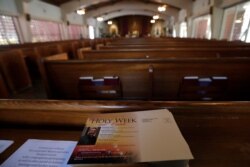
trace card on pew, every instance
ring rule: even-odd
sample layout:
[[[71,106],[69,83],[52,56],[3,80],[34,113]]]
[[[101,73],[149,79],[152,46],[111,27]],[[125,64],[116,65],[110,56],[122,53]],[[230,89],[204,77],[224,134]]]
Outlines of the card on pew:
[[[35,167],[41,166],[46,167],[44,166],[63,167],[70,167],[67,163],[68,160],[74,148],[77,143],[76,141],[71,141],[51,140],[50,140],[29,139],[1,165],[0,166],[3,167]]]
[[[182,135],[177,125],[171,112],[165,109],[161,110],[156,110],[133,112],[118,113],[98,114],[93,115],[87,119],[85,126],[80,139],[71,156],[68,163],[77,166],[81,164],[117,164],[146,163],[152,166],[176,166],[180,167],[187,166],[189,159],[194,159],[188,145]]]

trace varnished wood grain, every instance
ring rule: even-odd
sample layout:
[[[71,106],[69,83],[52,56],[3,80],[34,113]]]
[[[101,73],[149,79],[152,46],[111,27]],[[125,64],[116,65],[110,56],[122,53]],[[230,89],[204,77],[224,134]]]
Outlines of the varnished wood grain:
[[[123,99],[147,99],[151,98],[153,100],[179,100],[178,93],[181,81],[186,76],[212,77],[213,76],[228,76],[228,86],[226,91],[226,95],[222,100],[250,100],[250,77],[249,73],[250,69],[250,59],[246,58],[225,58],[221,59],[215,58],[179,58],[175,59],[122,59],[78,61],[45,61],[44,75],[47,79],[45,80],[49,91],[50,98],[55,99],[80,99],[78,88],[79,77],[88,76],[92,76],[96,78],[101,78],[105,76],[117,76],[121,79]],[[153,70],[153,78],[150,74],[149,70],[152,66]]]
[[[16,93],[24,89],[32,86],[31,80],[24,58],[21,53],[20,50],[9,50],[11,51],[0,52],[0,68],[2,75],[2,76],[5,81],[6,85],[10,92],[11,93]]]
[[[121,49],[123,48],[118,49],[102,50],[91,51],[81,50],[79,54],[80,55],[79,59],[95,60],[102,59],[154,59],[159,58],[157,59],[170,58],[204,58],[209,57],[207,58],[234,57],[249,57],[250,53],[250,47],[243,47],[245,48],[237,47],[225,47],[221,48],[215,47],[208,48],[210,47],[182,47],[184,48],[179,47],[173,48],[175,47],[168,47],[166,46],[162,48],[156,47],[156,48],[148,46],[144,46],[146,47],[138,48],[129,48]]]

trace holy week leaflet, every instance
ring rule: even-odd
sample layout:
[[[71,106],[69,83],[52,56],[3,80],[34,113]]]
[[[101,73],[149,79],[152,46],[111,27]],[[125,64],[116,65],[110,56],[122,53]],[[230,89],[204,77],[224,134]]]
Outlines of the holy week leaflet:
[[[89,164],[112,163],[126,163],[149,162],[167,161],[174,160],[176,161],[194,159],[188,145],[182,135],[177,125],[171,112],[166,109],[162,109],[160,110],[156,110],[119,113],[97,114],[92,115],[87,120],[81,136],[69,160],[68,164]]]

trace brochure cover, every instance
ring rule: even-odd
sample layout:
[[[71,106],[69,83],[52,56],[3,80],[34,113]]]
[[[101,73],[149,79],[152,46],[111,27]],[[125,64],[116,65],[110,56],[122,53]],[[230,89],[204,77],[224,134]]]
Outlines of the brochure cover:
[[[188,160],[193,158],[190,150],[186,142],[180,132],[171,113],[168,110],[164,109],[160,110],[143,111],[122,113],[100,114],[94,115],[88,118],[80,139],[71,156],[68,163],[71,164],[86,164],[121,163],[154,162],[166,161],[173,160],[177,161],[180,160]]]

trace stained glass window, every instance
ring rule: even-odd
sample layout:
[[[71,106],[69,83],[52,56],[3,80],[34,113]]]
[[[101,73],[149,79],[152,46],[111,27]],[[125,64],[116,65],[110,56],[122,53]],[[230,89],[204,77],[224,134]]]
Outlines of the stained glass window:
[[[35,20],[31,20],[30,27],[31,25],[32,41],[33,42],[39,42],[52,41],[56,41],[61,40],[60,24],[55,22],[49,21]]]

